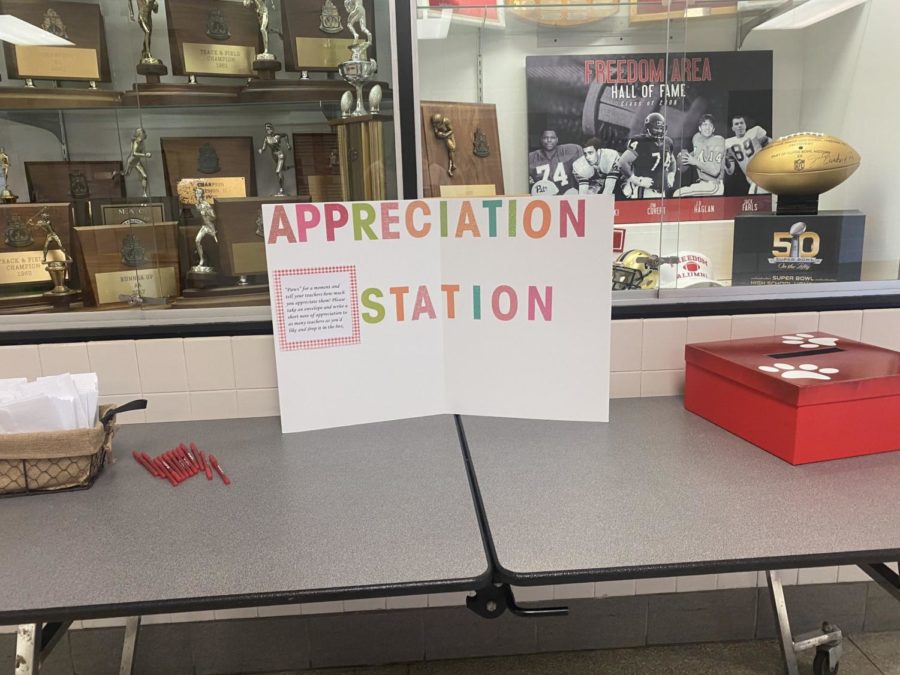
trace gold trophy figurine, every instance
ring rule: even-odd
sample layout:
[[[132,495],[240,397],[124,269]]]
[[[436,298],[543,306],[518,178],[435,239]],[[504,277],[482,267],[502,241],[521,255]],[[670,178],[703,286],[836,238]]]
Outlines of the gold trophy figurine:
[[[258,53],[253,64],[253,69],[258,72],[261,79],[274,79],[275,72],[281,69],[281,63],[276,59],[275,55],[269,52],[269,6],[275,9],[274,0],[243,0],[243,7],[255,9],[260,36],[260,41],[262,48],[262,52]]]
[[[128,4],[130,20],[139,24],[143,32],[144,36],[140,61],[137,67],[137,72],[148,77],[148,82],[152,76],[158,82],[159,76],[167,74],[168,70],[161,60],[153,56],[151,52],[151,46],[153,27],[153,15],[159,12],[158,0],[128,0]],[[137,15],[135,15],[134,7],[135,1],[137,5]]]
[[[56,231],[46,210],[41,210],[33,220],[35,225],[45,232],[45,238],[42,261],[54,285],[53,289],[44,294],[48,297],[63,298],[77,293],[65,285],[73,262],[65,250],[61,239]]]
[[[0,147],[0,202],[9,204],[15,203],[19,197],[10,191],[8,183],[8,177],[10,166],[10,159],[3,147]]]
[[[217,245],[218,243],[217,233],[216,228],[217,216],[213,207],[206,199],[204,189],[200,187],[195,188],[196,206],[202,222],[202,226],[196,236],[195,241],[195,245],[199,258],[199,263],[191,268],[191,272],[202,274],[216,274],[216,269],[207,264],[207,259],[203,245],[203,240],[207,237],[211,237]]]
[[[152,157],[150,152],[145,151],[145,142],[147,138],[147,134],[142,127],[138,127],[133,134],[131,141],[131,149],[126,164],[125,172],[119,171],[114,172],[114,177],[120,176],[126,178],[134,171],[139,175],[144,199],[149,197],[149,180],[148,173],[144,164],[144,160]]]
[[[431,121],[433,132],[438,139],[443,140],[447,148],[448,156],[449,160],[447,170],[448,175],[452,178],[456,169],[455,158],[457,145],[454,132],[449,118],[444,116],[439,113],[436,113],[432,116]]]
[[[257,150],[261,156],[267,148],[270,150],[273,161],[275,165],[275,171],[279,185],[279,189],[275,196],[285,196],[284,181],[285,159],[285,150],[291,150],[291,146],[287,134],[276,132],[272,123],[266,123],[265,128],[265,135],[263,145]]]

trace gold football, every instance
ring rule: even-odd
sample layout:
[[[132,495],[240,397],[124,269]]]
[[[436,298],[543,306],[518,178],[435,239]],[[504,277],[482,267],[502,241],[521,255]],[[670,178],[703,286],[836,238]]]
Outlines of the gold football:
[[[777,195],[801,196],[817,195],[836,187],[849,177],[860,166],[861,156],[849,145],[836,137],[817,133],[805,132],[785,136],[769,143],[752,158],[747,169],[748,178],[764,189]]]

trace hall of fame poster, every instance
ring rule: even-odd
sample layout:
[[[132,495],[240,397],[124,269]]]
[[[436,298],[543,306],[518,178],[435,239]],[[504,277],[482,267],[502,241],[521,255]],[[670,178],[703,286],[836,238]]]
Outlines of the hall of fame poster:
[[[529,56],[526,60],[529,161],[529,188],[532,194],[615,194],[617,223],[732,219],[736,214],[771,211],[771,196],[746,178],[746,168],[753,156],[772,139],[772,53],[768,51],[687,53],[682,55],[661,54]]]

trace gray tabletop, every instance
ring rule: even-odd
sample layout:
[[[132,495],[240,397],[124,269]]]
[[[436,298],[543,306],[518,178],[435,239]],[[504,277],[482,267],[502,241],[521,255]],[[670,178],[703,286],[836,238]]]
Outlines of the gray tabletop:
[[[522,583],[590,580],[900,560],[900,452],[794,467],[683,409],[681,398],[613,400],[609,425],[578,423],[463,417],[463,424],[503,581]]]
[[[45,619],[92,617],[475,588],[489,571],[453,417],[439,416],[282,436],[277,418],[124,426],[114,441],[117,459],[88,491],[0,499],[0,624]],[[193,441],[216,456],[234,483],[227,487],[217,478],[211,483],[199,474],[176,488],[147,474],[130,456],[135,449],[154,455],[182,441]]]

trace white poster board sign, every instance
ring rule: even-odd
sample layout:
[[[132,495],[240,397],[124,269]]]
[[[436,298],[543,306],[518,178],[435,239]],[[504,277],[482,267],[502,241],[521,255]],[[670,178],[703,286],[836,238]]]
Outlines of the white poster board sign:
[[[263,213],[274,328],[282,426],[284,433],[436,414],[460,414],[608,422],[609,346],[611,287],[608,254],[612,234],[613,198],[593,195],[585,197],[438,199],[401,201],[265,205]]]

